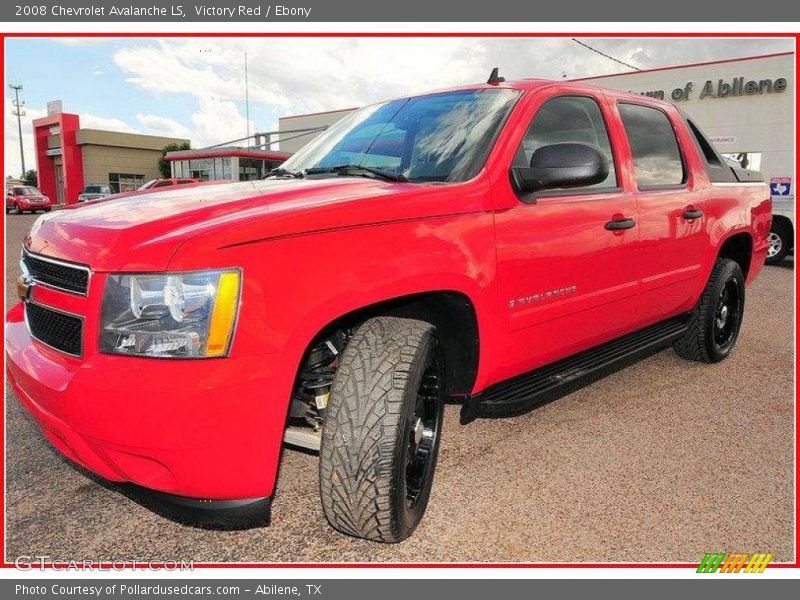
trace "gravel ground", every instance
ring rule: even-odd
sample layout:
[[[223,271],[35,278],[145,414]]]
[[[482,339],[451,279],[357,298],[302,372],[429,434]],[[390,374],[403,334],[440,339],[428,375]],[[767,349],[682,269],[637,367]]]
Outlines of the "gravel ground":
[[[682,361],[670,349],[522,417],[458,425],[458,406],[448,406],[437,474],[427,515],[412,539],[398,545],[381,545],[340,536],[326,524],[317,496],[317,458],[310,454],[285,450],[270,528],[233,532],[209,531],[182,525],[148,509],[126,488],[102,484],[55,453],[6,386],[7,460],[6,557],[45,554],[57,560],[172,559],[205,562],[606,562],[698,562],[706,551],[770,551],[777,561],[793,561],[793,261],[783,267],[767,267],[749,292],[746,317],[736,351],[726,362],[709,366]],[[7,216],[6,303],[13,301],[19,243],[35,217]]]

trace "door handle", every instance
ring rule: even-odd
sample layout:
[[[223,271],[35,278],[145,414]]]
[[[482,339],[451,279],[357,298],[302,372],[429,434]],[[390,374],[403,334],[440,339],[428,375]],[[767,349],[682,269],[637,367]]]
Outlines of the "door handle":
[[[630,229],[635,226],[635,221],[632,219],[617,219],[609,221],[605,225],[605,229],[611,231]]]
[[[704,214],[702,210],[694,209],[686,209],[683,213],[683,218],[688,220],[692,220],[700,218]]]

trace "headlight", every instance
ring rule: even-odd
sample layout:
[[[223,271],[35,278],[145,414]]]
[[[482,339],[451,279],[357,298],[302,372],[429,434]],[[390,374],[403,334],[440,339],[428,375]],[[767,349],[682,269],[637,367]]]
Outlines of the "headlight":
[[[210,271],[162,274],[130,274],[109,276],[105,287],[101,318],[100,348],[102,352],[166,358],[196,358],[224,356],[228,353],[238,310],[241,277],[239,270],[214,270]]]

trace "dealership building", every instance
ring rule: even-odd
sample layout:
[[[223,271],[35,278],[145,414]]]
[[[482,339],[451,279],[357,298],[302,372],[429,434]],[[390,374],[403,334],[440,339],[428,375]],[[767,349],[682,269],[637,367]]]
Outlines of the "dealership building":
[[[134,190],[149,180],[161,177],[159,165],[163,150],[167,145],[189,143],[185,139],[80,128],[80,116],[61,112],[60,102],[49,103],[47,116],[33,121],[34,138],[39,187],[45,195],[56,198],[61,205],[74,204],[85,186],[93,184],[108,185],[113,192]]]
[[[794,137],[795,69],[793,52],[780,53],[643,70],[576,80],[614,90],[636,93],[672,102],[695,120],[724,156],[748,168],[761,171],[771,186],[774,199],[794,200]],[[320,133],[321,129],[334,123],[355,109],[283,117],[279,121],[279,130],[288,134],[293,131],[311,130],[310,134],[280,142],[280,150],[294,153]]]
[[[231,180],[240,181],[262,179],[271,170],[277,167],[290,156],[286,153],[236,146],[220,146],[200,149],[175,151],[167,153],[165,158],[170,163],[172,177],[179,178],[190,178],[202,180]]]

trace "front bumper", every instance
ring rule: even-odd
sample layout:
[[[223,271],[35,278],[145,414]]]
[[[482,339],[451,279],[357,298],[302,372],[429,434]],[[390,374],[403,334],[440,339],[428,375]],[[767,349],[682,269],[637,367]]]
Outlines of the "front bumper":
[[[26,211],[35,210],[43,210],[51,207],[52,203],[49,201],[38,202],[19,199],[18,198],[16,202],[20,210]]]
[[[289,397],[295,373],[289,357],[280,354],[198,360],[151,359],[90,353],[80,359],[67,356],[32,339],[24,322],[21,302],[8,312],[6,330],[7,373],[14,390],[56,448],[73,461],[105,479],[117,482],[130,482],[154,490],[189,498],[220,500],[262,498],[273,494]]]

